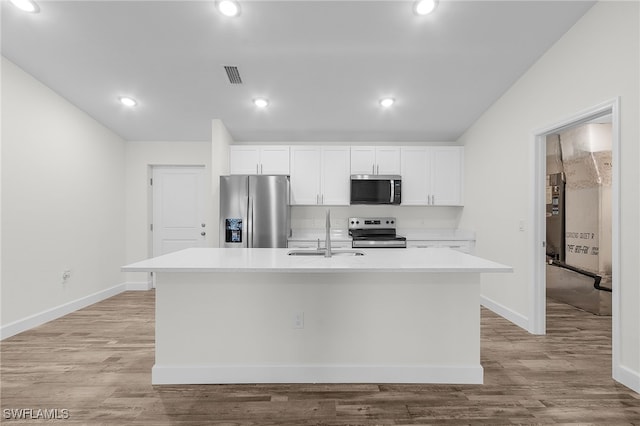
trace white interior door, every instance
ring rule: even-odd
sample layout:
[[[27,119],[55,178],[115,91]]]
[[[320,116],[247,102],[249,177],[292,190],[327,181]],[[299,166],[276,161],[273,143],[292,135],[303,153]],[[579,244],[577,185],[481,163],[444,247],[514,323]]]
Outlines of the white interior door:
[[[153,257],[192,247],[205,247],[207,239],[207,228],[205,206],[205,167],[170,167],[158,166],[153,168],[152,175],[152,189],[153,207],[152,222],[153,244]]]

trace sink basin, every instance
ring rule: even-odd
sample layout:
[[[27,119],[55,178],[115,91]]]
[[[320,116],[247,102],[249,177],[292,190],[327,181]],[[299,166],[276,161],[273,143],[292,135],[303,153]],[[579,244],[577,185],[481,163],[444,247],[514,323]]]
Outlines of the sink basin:
[[[324,250],[292,250],[288,252],[288,255],[293,256],[325,256]],[[332,250],[332,256],[362,256],[366,254],[361,251],[355,250]]]

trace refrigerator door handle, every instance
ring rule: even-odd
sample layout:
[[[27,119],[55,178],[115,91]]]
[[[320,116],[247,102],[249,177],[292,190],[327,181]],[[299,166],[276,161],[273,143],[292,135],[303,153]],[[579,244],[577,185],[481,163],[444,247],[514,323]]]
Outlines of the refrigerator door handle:
[[[253,232],[254,234],[253,225],[253,198],[249,197],[249,203],[247,215],[248,222],[247,227],[248,234],[247,245],[248,248],[253,248]]]

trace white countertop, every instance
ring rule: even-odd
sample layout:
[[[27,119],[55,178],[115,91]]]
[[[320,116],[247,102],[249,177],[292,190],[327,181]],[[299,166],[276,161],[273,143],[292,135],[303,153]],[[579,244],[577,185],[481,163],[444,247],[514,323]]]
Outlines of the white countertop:
[[[436,273],[445,272],[450,273],[513,272],[511,267],[446,248],[371,249],[361,250],[367,254],[363,256],[338,256],[327,258],[320,256],[290,256],[286,254],[292,249],[279,249],[257,248],[250,249],[198,248],[191,248],[124,266],[121,271],[128,272],[264,272],[294,273],[369,272],[431,272]]]

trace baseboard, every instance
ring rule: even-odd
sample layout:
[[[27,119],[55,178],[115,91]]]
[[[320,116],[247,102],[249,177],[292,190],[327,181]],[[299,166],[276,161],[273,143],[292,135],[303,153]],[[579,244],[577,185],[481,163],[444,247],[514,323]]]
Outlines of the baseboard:
[[[634,391],[640,394],[640,372],[636,372],[626,367],[622,366],[615,366],[614,369],[613,379],[628,387]]]
[[[528,318],[518,313],[495,301],[485,296],[481,295],[481,305],[488,309],[513,323],[518,326],[528,331],[529,329],[529,322]]]
[[[143,282],[126,282],[125,285],[127,291],[147,291],[151,289],[152,287],[152,282],[150,281],[145,281]]]
[[[123,283],[109,288],[61,305],[13,322],[0,327],[0,340],[2,340],[43,324],[93,304],[111,297],[127,290],[127,284]]]
[[[238,384],[271,383],[427,383],[450,384],[483,384],[483,369],[482,365],[472,366],[442,366],[420,365],[403,366],[339,365],[208,365],[187,366],[161,365],[155,364],[152,370],[152,385],[169,384]]]

